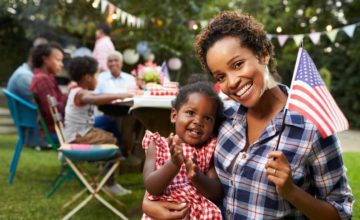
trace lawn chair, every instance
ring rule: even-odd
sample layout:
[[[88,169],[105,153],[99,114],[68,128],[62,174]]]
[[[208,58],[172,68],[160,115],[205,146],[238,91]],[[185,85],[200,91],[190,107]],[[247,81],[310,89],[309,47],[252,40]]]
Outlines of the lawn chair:
[[[18,141],[16,145],[14,155],[10,166],[10,170],[9,183],[12,184],[14,180],[14,177],[16,172],[17,166],[21,153],[24,144],[25,136],[24,129],[29,128],[39,129],[38,123],[38,119],[41,119],[41,124],[45,134],[45,136],[49,144],[56,150],[57,147],[52,140],[45,124],[39,113],[38,107],[32,103],[25,100],[15,94],[5,89],[2,90],[6,97],[9,110],[16,126],[18,135]]]
[[[120,164],[120,162],[116,156],[119,152],[118,146],[109,144],[100,145],[82,144],[66,144],[63,133],[62,117],[57,108],[57,102],[55,98],[47,95],[49,107],[55,124],[55,129],[61,145],[59,150],[62,154],[62,156],[66,162],[72,169],[83,184],[84,184],[85,188],[77,194],[68,202],[63,206],[66,208],[87,192],[90,194],[80,203],[67,214],[63,219],[69,219],[89,202],[93,198],[95,198],[112,211],[122,219],[127,220],[125,216],[102,197],[99,193],[101,190],[121,206],[125,205],[117,199],[103,188],[104,185],[111,175],[113,174]],[[89,161],[101,164],[113,162],[112,166],[105,176],[99,181],[98,179],[102,174],[102,168],[96,177],[92,177],[89,175],[84,173],[84,168],[80,168],[81,162],[87,162]],[[89,178],[85,178],[86,175]]]

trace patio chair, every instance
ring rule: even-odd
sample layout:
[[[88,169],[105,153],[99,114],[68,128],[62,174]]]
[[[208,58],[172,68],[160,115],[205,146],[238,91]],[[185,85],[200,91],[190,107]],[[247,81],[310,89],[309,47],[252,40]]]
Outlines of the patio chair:
[[[62,154],[61,156],[71,168],[83,184],[85,188],[71,198],[70,201],[65,204],[63,208],[67,207],[81,197],[84,193],[88,192],[90,194],[66,215],[63,219],[69,219],[88,203],[92,198],[96,198],[99,202],[108,208],[122,219],[127,220],[127,217],[123,215],[120,211],[113,206],[100,195],[99,192],[103,192],[120,205],[123,206],[125,205],[117,199],[103,188],[104,185],[111,175],[113,174],[120,164],[120,162],[117,157],[119,150],[118,146],[110,144],[95,145],[89,144],[69,144],[65,143],[63,132],[62,116],[58,111],[56,107],[57,103],[56,99],[49,95],[47,97],[50,110],[55,124],[55,128],[60,144],[59,152]],[[80,166],[85,162],[89,162],[95,165],[113,163],[110,169],[103,178],[99,180],[100,176],[102,176],[103,170],[100,168],[98,174],[94,177],[87,173],[84,167]]]
[[[12,184],[14,180],[14,178],[21,153],[24,143],[25,138],[25,134],[24,130],[27,128],[39,129],[38,120],[39,118],[46,138],[49,144],[56,150],[57,147],[52,140],[49,133],[47,128],[42,118],[39,113],[38,107],[32,103],[28,102],[17,95],[11,92],[6,89],[2,89],[3,92],[7,99],[7,104],[14,122],[17,129],[18,137],[18,141],[16,145],[12,161],[10,166],[10,170],[9,183]]]

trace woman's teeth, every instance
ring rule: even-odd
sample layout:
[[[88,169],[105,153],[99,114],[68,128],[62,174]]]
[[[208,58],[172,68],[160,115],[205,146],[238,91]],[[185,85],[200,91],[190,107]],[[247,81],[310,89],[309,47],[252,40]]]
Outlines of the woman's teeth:
[[[250,88],[252,85],[252,83],[248,83],[250,84],[246,84],[241,90],[236,93],[237,96],[241,96],[245,94]]]

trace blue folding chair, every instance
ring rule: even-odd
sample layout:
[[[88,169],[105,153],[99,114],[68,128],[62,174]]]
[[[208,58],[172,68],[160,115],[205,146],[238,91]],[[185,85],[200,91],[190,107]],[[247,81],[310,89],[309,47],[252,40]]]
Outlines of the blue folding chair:
[[[25,136],[24,130],[27,128],[32,128],[37,129],[39,128],[38,124],[39,114],[38,107],[35,105],[23,99],[15,94],[11,92],[6,89],[3,89],[3,93],[4,93],[7,99],[8,107],[17,129],[18,135],[18,140],[10,167],[9,183],[12,184],[13,182],[21,152],[24,144]],[[42,126],[46,137],[49,144],[55,149],[59,147],[54,144],[46,127],[44,127],[45,123],[40,116]]]

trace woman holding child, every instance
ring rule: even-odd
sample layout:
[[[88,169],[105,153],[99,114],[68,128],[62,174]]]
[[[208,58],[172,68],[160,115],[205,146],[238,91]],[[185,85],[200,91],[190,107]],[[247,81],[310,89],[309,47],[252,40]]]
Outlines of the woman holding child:
[[[337,137],[333,135],[323,139],[316,127],[301,115],[289,110],[285,118],[285,127],[277,150],[275,150],[284,116],[284,108],[287,98],[287,87],[276,82],[277,74],[272,45],[267,36],[262,26],[250,16],[232,12],[224,12],[215,17],[201,32],[198,36],[195,43],[198,57],[203,68],[212,75],[219,84],[222,91],[241,106],[225,110],[227,117],[220,129],[217,139],[217,145],[214,156],[214,164],[224,192],[224,198],[218,203],[224,219],[276,219],[280,218],[301,219],[307,218],[316,219],[351,219],[352,213],[353,197],[348,183]],[[189,211],[186,204],[181,204],[151,201],[145,197],[143,203],[144,212],[150,217],[164,219],[180,219],[186,217]]]

